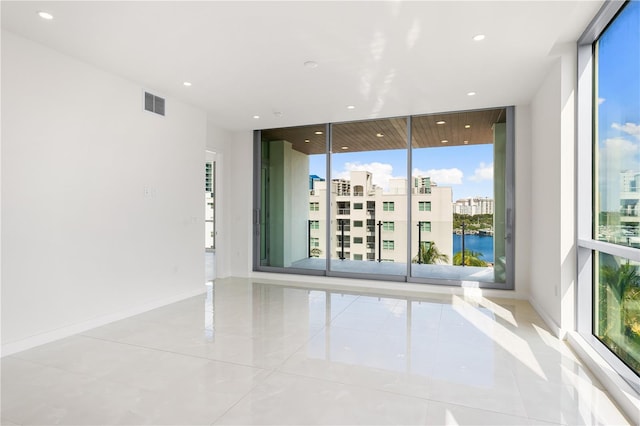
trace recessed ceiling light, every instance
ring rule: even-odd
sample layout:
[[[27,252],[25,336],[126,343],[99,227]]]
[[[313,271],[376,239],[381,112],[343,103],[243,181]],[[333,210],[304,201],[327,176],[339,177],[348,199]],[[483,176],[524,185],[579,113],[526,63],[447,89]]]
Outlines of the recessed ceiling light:
[[[447,122],[443,120],[439,120],[441,121],[437,121],[436,124],[441,125],[445,124]]]
[[[471,128],[471,125],[470,124],[466,124],[464,127],[467,129]]]
[[[53,15],[47,12],[41,11],[39,11],[38,14],[41,18],[47,20],[51,20],[53,19]]]
[[[469,96],[475,96],[476,94],[476,92],[472,91],[471,91],[466,94]]]
[[[261,117],[258,115],[254,115],[253,117],[254,119],[258,119]]]
[[[324,133],[321,131],[315,131],[314,134],[318,135],[322,135]]]
[[[351,110],[355,109],[355,106],[353,105],[349,105],[348,104],[347,109]]]
[[[376,134],[376,137],[380,138],[384,137],[384,134],[381,132],[380,132]]]
[[[481,41],[485,39],[485,35],[483,34],[477,34],[479,35],[475,35],[473,38],[474,41]]]
[[[464,144],[467,145],[468,143],[467,139],[466,141],[465,139]]]
[[[448,140],[442,140],[441,143],[445,144],[449,142]]]
[[[311,141],[309,139],[305,139],[304,141],[305,143],[309,143]]]
[[[318,67],[318,63],[314,61],[306,61],[305,63],[304,61],[304,66],[308,68],[316,68]]]
[[[192,86],[192,83],[187,81],[184,81],[183,84],[184,86],[188,87]]]
[[[348,146],[342,146],[341,149],[343,150],[347,150],[348,148]]]

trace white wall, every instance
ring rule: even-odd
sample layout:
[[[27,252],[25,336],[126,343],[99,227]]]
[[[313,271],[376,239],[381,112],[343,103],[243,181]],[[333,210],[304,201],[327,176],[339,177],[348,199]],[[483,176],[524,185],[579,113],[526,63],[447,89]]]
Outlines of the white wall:
[[[230,275],[238,277],[248,277],[252,270],[252,246],[253,188],[253,132],[234,132],[232,136],[231,146],[233,147],[228,163],[230,168],[229,183],[231,191],[228,199],[227,211],[230,216],[228,223],[228,232],[232,235],[229,239],[229,248],[226,254],[230,256]]]
[[[558,335],[574,328],[575,274],[576,269],[575,248],[575,139],[574,132],[575,124],[574,97],[576,80],[575,45],[571,44],[556,49],[557,59],[534,97],[531,106],[532,127],[531,156],[532,169],[531,176],[531,266],[531,295],[531,302]]]
[[[203,238],[203,164],[206,135],[206,116],[201,111],[167,97],[165,118],[142,110],[142,85],[130,82],[7,32],[2,32],[2,347],[5,354],[204,291]]]

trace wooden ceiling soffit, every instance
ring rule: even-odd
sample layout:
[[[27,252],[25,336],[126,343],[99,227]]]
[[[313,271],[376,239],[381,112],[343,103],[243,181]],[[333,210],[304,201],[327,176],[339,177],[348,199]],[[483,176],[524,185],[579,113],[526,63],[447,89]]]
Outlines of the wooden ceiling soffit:
[[[506,110],[502,108],[484,110],[415,116],[412,119],[412,148],[430,148],[448,146],[487,144],[493,143],[493,127],[495,123],[504,123],[506,119]],[[332,129],[333,152],[356,152],[401,149],[406,148],[407,132],[407,117],[380,119],[333,124]],[[262,130],[262,140],[285,140],[291,143],[294,149],[308,155],[325,154],[326,138],[324,125],[303,126]]]

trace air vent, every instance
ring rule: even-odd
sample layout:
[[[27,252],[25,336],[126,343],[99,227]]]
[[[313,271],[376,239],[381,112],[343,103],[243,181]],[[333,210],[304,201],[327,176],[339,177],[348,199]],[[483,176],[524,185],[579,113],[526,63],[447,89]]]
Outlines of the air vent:
[[[165,99],[154,95],[148,92],[144,92],[144,110],[152,112],[164,116],[165,114]]]

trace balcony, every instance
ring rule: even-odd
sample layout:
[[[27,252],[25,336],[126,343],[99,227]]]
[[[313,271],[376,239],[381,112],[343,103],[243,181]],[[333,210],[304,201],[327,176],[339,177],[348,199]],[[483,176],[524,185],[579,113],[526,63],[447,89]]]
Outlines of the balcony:
[[[350,215],[350,209],[343,208],[339,208],[338,210],[337,208],[337,215]]]

